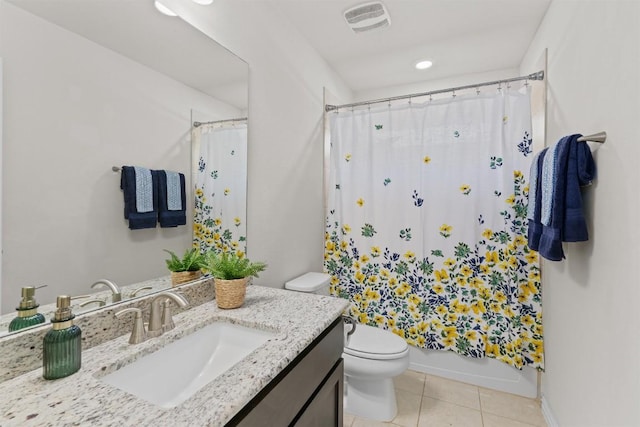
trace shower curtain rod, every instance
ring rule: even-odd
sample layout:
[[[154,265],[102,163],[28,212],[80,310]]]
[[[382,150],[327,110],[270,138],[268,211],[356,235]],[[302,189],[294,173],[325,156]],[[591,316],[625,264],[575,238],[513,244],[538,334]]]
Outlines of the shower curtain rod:
[[[411,94],[373,100],[340,105],[325,105],[325,111],[328,112],[342,108],[347,108],[365,105],[375,104],[410,98],[426,96],[450,92],[454,92],[458,90],[472,89],[484,86],[501,85],[501,84],[525,80],[544,80],[544,71],[540,71],[528,75],[506,79],[461,86],[450,88]]]
[[[246,121],[249,118],[245,117],[240,117],[242,118],[238,118],[219,120],[215,121],[201,122],[195,121],[193,122],[193,126],[197,128],[198,127],[202,125],[212,124],[216,124],[228,122]]]

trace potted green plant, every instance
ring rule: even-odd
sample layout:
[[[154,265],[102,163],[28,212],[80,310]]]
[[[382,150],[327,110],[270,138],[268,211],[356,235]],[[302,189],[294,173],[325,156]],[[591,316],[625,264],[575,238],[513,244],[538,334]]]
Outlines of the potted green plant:
[[[244,257],[232,252],[223,252],[217,253],[213,251],[209,251],[204,257],[203,269],[211,274],[214,280],[215,293],[218,307],[228,309],[240,307],[244,302],[247,283],[251,277],[258,277],[258,273],[263,272],[268,265],[262,262],[253,262]]]
[[[193,248],[186,250],[182,258],[178,257],[174,252],[165,249],[165,252],[170,253],[170,258],[166,260],[165,259],[167,267],[171,273],[172,285],[174,286],[196,280],[202,276],[201,268],[202,268],[204,261],[204,257],[197,248]]]

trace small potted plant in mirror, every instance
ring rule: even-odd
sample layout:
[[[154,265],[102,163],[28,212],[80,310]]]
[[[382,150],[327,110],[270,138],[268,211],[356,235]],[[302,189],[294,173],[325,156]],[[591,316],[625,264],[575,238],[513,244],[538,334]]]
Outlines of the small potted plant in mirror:
[[[264,271],[267,266],[264,262],[253,262],[246,258],[233,253],[225,252],[218,253],[210,251],[205,254],[204,259],[203,270],[210,273],[214,279],[215,293],[218,307],[225,309],[239,308],[244,302],[247,283],[251,277],[258,277],[258,273]]]
[[[203,267],[204,257],[196,247],[186,251],[182,258],[178,257],[174,252],[165,249],[166,252],[170,254],[170,259],[165,260],[167,267],[171,273],[172,285],[175,286],[195,280],[202,276],[201,268]]]

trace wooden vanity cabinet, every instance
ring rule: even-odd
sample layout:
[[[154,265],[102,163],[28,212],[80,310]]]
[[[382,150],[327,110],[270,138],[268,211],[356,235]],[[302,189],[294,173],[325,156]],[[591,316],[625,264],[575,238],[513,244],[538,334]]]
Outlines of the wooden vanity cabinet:
[[[342,357],[344,336],[342,319],[338,318],[235,416],[229,421],[228,426],[263,427],[297,426],[302,427],[343,427],[343,362]]]

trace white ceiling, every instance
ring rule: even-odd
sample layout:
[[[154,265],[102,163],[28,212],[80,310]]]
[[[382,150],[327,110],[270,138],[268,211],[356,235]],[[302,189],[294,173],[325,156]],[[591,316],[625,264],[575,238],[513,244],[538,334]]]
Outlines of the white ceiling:
[[[176,17],[167,17],[157,12],[151,0],[7,0],[15,5],[42,18],[129,58],[200,91],[240,109],[247,109],[248,67],[246,63],[193,27]]]
[[[372,0],[269,0],[297,29],[354,91],[360,91],[460,75],[518,67],[549,5],[551,0],[382,0],[391,18],[391,27],[356,34],[347,25],[342,13],[347,9]],[[430,59],[435,63],[431,69],[419,71],[412,66],[420,59]]]

